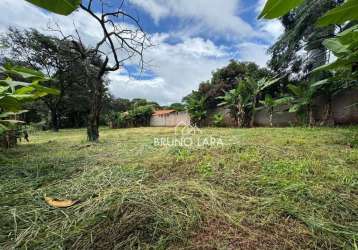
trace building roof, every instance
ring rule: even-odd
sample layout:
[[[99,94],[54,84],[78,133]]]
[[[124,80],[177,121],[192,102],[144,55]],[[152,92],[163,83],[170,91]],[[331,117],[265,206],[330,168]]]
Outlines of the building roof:
[[[176,112],[175,110],[158,110],[154,112],[153,115],[154,116],[166,115]]]

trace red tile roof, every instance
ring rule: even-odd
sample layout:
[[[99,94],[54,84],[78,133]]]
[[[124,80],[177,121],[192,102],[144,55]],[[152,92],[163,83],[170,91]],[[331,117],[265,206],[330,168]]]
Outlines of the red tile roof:
[[[172,113],[177,111],[174,110],[158,110],[154,112],[153,115],[156,116],[171,114]]]

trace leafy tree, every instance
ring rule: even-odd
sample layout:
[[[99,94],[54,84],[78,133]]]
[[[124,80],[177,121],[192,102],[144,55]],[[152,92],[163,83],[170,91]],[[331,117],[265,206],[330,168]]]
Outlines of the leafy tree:
[[[168,108],[168,109],[172,109],[178,111],[176,112],[181,112],[186,110],[185,105],[182,103],[175,103],[171,104]]]
[[[331,9],[322,16],[319,14],[319,19],[316,23],[317,26],[322,27],[326,27],[333,24],[337,25],[346,23],[342,29],[349,29],[337,35],[338,39],[335,38],[324,40],[323,45],[339,57],[348,57],[351,55],[350,61],[346,61],[346,63],[350,63],[350,67],[353,69],[353,73],[358,60],[353,58],[355,58],[354,53],[356,50],[356,34],[355,36],[356,28],[351,28],[358,19],[358,2],[355,0],[349,0],[343,1],[340,0],[336,1],[331,1],[327,4],[333,4],[333,6],[327,6]],[[287,1],[275,0],[268,0],[259,18],[265,17],[263,18],[271,19],[279,17],[283,15],[298,6],[305,11],[305,6],[311,5],[313,1],[306,1],[302,4],[303,1],[293,1],[289,3]],[[339,59],[337,63],[330,66],[318,68],[327,70],[342,67],[341,61]],[[349,48],[344,54],[340,54],[339,48],[337,46],[343,49],[343,44]],[[290,18],[287,18],[287,25],[289,29],[296,25],[290,25]],[[325,1],[315,1],[321,3],[325,3]],[[313,14],[317,16],[316,10]],[[290,17],[289,13],[286,17]],[[313,21],[308,24],[314,23]],[[308,20],[310,20],[309,15]],[[307,20],[307,18],[302,19]]]
[[[137,127],[142,126],[149,126],[150,122],[151,115],[153,114],[154,110],[154,106],[152,105],[146,105],[142,106],[136,106],[131,110],[128,112],[128,116],[131,124],[131,126]]]
[[[98,141],[99,137],[99,132],[100,116],[103,105],[103,98],[105,90],[103,82],[103,78],[107,73],[116,71],[124,66],[124,62],[130,59],[139,59],[141,65],[143,65],[143,50],[149,45],[149,41],[138,21],[135,17],[123,9],[123,2],[119,6],[109,5],[99,0],[96,1],[90,0],[88,2],[79,4],[80,8],[97,22],[100,26],[103,35],[98,40],[95,46],[91,47],[87,47],[82,43],[82,39],[78,36],[78,38],[70,37],[63,37],[72,43],[72,49],[79,53],[82,62],[89,67],[85,67],[87,87],[90,92],[90,112],[88,116],[87,136],[89,141]],[[99,13],[94,6],[101,6]],[[91,73],[96,73],[93,78]],[[129,28],[127,23],[131,23]]]
[[[147,101],[149,100],[138,98],[134,98],[136,99],[132,99],[131,103],[131,107],[133,108],[141,106],[151,105],[152,106],[156,109],[159,109],[160,107],[161,106],[157,103],[152,101]]]
[[[85,67],[85,73],[87,74],[86,83],[91,95],[90,112],[88,118],[87,135],[89,141],[98,141],[99,137],[99,131],[100,115],[103,104],[103,98],[105,90],[103,83],[103,78],[106,73],[116,71],[123,66],[124,62],[134,57],[139,58],[143,66],[143,50],[146,46],[148,42],[147,37],[137,19],[132,15],[123,9],[123,1],[117,6],[109,5],[100,0],[96,1],[90,0],[82,4],[80,0],[56,0],[50,4],[48,1],[40,0],[28,0],[29,2],[56,13],[67,15],[79,7],[95,20],[100,26],[103,33],[103,37],[99,39],[94,47],[88,48],[83,44],[78,31],[76,32],[79,38],[68,37],[62,39],[70,41],[73,46],[70,48],[80,54],[80,60],[89,67]],[[120,25],[121,21],[126,24],[125,20],[135,28],[128,28],[128,25]],[[96,11],[94,6],[100,6],[101,12]],[[90,74],[96,71],[95,78]]]
[[[259,101],[260,97],[266,89],[272,86],[277,83],[280,79],[269,80],[265,78],[263,78],[257,81],[251,77],[247,77],[246,79],[239,81],[237,86],[233,89],[229,91],[223,96],[217,98],[223,102],[218,105],[221,106],[227,106],[230,110],[231,116],[237,121],[237,125],[243,127],[253,127],[254,123],[254,119],[257,105]]]
[[[55,37],[44,35],[33,29],[29,30],[21,31],[17,29],[10,28],[6,36],[2,37],[2,43],[7,46],[8,61],[18,65],[23,65],[44,72],[52,80],[45,83],[49,86],[60,90],[60,95],[56,96],[49,96],[43,99],[51,114],[51,125],[54,131],[59,131],[61,118],[64,117],[64,110],[70,106],[78,102],[82,93],[87,91],[84,86],[84,66],[78,58],[78,53],[74,53],[71,49],[71,45],[67,41],[63,41]],[[76,100],[69,98],[69,92],[76,91],[78,95],[79,99],[76,98],[76,95],[72,95]],[[81,85],[84,90],[81,91]],[[79,107],[77,104],[75,108]],[[86,103],[88,103],[88,98]]]
[[[129,110],[125,112],[116,112],[112,111],[107,115],[107,119],[109,124],[111,128],[125,128],[132,127],[149,126],[150,124],[150,119],[154,111],[154,106],[149,104],[150,105],[138,106],[134,106]]]
[[[358,25],[356,25],[340,33],[334,38],[328,39],[323,42],[323,45],[331,51],[338,58],[333,62],[315,69],[315,72],[325,70],[345,70],[351,73],[353,78],[357,79],[358,71]]]
[[[216,108],[219,103],[218,97],[222,95],[226,90],[226,92],[234,88],[239,80],[243,80],[249,77],[253,78],[254,80],[258,80],[265,77],[272,77],[272,73],[268,70],[260,67],[254,63],[246,62],[239,62],[232,60],[228,65],[214,72],[210,81],[200,84],[199,89],[200,94],[206,98],[207,102],[207,108],[212,109]]]

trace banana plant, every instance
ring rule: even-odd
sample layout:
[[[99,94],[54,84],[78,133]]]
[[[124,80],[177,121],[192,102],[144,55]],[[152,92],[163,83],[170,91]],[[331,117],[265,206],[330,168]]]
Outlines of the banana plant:
[[[267,94],[264,99],[259,101],[263,106],[265,108],[266,108],[269,114],[269,118],[270,126],[273,127],[273,119],[274,109],[278,106],[280,106],[286,104],[294,100],[293,99],[292,97],[283,97],[276,99],[272,98],[272,96],[268,94]],[[260,108],[256,109],[259,110]]]
[[[278,83],[281,78],[277,78],[273,79],[263,78],[258,81],[255,81],[252,77],[248,77],[246,81],[247,81],[249,87],[252,94],[252,107],[251,116],[250,127],[253,127],[254,123],[254,119],[256,111],[256,108],[259,96],[264,90]]]
[[[238,127],[242,127],[247,126],[248,122],[247,121],[247,117],[249,112],[252,107],[252,90],[250,84],[247,80],[242,80],[238,82],[235,88],[225,93],[225,95],[217,98],[223,101],[217,106],[226,106],[230,110],[230,114],[237,124]]]
[[[317,91],[317,84],[313,84],[308,86],[306,85],[296,85],[290,84],[287,86],[291,93],[292,94],[290,102],[291,108],[290,106],[289,112],[294,113],[303,114],[307,114],[309,115],[308,120],[309,125],[313,125],[314,122],[313,117],[312,108],[312,104],[313,98]]]

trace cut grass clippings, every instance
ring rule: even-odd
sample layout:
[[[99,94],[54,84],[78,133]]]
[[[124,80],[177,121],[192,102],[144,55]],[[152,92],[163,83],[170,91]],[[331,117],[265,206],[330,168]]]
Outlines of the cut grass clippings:
[[[59,133],[43,132],[30,136],[31,143],[21,143],[17,148],[0,151],[0,249],[22,248],[27,249],[138,249],[344,249],[357,249],[358,231],[358,151],[356,145],[358,127],[344,128],[305,128],[203,129],[201,136],[215,135],[223,140],[224,146],[188,147],[161,147],[154,144],[154,138],[174,136],[174,128],[140,128],[115,130],[101,129],[100,144],[90,144],[85,142],[85,130],[64,130]],[[79,204],[66,208],[53,208],[44,201],[44,195],[61,199],[80,200]]]

